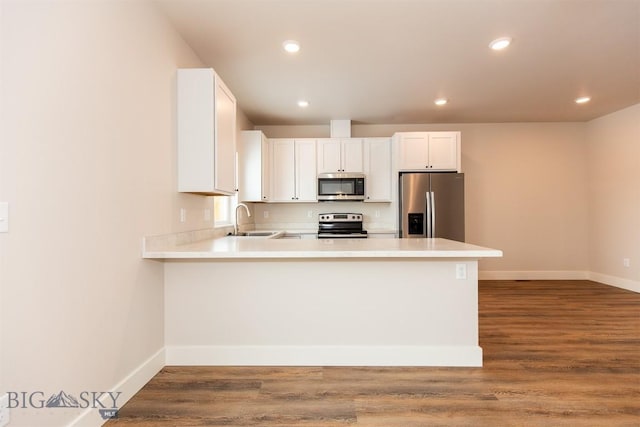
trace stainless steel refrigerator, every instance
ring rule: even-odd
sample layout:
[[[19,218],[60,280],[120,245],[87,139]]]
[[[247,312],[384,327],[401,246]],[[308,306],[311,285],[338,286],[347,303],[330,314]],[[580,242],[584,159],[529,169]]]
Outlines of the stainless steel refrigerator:
[[[400,238],[410,238],[438,237],[465,242],[464,201],[464,173],[412,173],[401,173],[399,180],[399,207],[400,211],[399,222]]]

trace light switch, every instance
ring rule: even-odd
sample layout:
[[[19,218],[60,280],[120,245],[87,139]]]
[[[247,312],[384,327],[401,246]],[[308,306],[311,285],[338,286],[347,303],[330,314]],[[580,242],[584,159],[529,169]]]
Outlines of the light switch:
[[[9,207],[8,202],[0,202],[0,232],[8,232],[9,228]]]

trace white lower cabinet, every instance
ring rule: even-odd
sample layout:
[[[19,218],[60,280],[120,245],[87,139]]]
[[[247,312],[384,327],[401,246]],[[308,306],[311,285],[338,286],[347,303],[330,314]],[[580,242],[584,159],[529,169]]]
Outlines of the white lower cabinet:
[[[364,172],[366,176],[365,189],[365,202],[391,202],[392,194],[391,190],[392,174],[391,149],[391,138],[366,138],[364,141]]]
[[[270,202],[317,202],[316,143],[316,139],[269,139],[271,162],[271,197]]]
[[[397,237],[397,233],[392,232],[386,233],[377,233],[373,232],[375,233],[370,233],[368,234],[368,238],[388,239],[392,239]]]
[[[317,239],[317,232],[295,232],[293,233],[287,233],[282,237],[279,238],[283,239]]]

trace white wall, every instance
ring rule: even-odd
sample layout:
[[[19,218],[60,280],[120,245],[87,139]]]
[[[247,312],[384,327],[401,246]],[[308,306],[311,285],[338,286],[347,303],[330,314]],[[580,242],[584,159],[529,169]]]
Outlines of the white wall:
[[[589,185],[589,263],[595,279],[608,282],[640,292],[640,103],[636,105],[589,122],[587,126]],[[625,267],[622,261],[629,258],[629,267]]]
[[[466,240],[472,243],[504,250],[504,258],[480,261],[480,268],[485,277],[547,277],[564,278],[585,277],[588,267],[587,232],[587,205],[585,131],[585,123],[507,123],[503,124],[482,124],[352,125],[352,137],[390,136],[397,131],[433,131],[460,130],[462,134],[462,167],[466,177]],[[261,228],[267,228],[266,222],[304,222],[305,214],[313,207],[261,204],[257,208],[256,221]],[[311,136],[311,132],[320,132],[317,126],[258,126],[269,138]],[[382,216],[376,223],[394,225],[395,205],[380,209]],[[371,207],[361,203],[362,208],[350,207],[371,214]],[[264,210],[270,210],[270,219],[265,221],[259,213]],[[321,203],[313,211],[326,209]]]
[[[185,224],[177,221],[180,206],[197,213],[212,207],[212,199],[175,193],[175,68],[202,65],[198,58],[150,3],[117,1],[3,1],[1,26],[2,72],[2,126],[0,144],[0,200],[10,202],[11,226],[9,233],[0,235],[0,280],[1,310],[0,391],[44,391],[48,396],[61,390],[77,396],[78,392],[110,390],[163,348],[163,264],[140,259],[140,238],[148,235],[207,227],[202,215],[189,215]],[[81,413],[78,409],[13,409],[12,426],[65,425]],[[100,423],[96,410],[90,423]]]

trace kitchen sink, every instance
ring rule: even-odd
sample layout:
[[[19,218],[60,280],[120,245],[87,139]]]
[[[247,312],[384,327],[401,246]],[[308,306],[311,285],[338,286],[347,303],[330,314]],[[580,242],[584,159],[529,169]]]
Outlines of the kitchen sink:
[[[235,235],[231,235],[234,237],[255,237],[276,238],[280,237],[285,234],[284,233],[283,231],[249,231],[245,232],[240,232]]]

